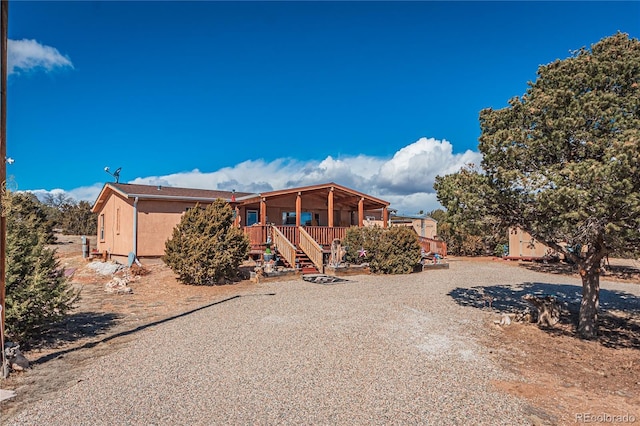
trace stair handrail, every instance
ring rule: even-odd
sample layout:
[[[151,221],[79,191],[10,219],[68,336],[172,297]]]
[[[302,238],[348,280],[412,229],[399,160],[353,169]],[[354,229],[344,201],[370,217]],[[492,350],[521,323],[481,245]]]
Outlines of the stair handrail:
[[[278,251],[291,266],[295,266],[296,251],[295,247],[284,235],[276,226],[272,226],[272,234],[273,242]]]
[[[323,252],[322,248],[310,235],[305,229],[299,226],[300,238],[299,245],[301,250],[305,253],[320,272],[323,272]]]

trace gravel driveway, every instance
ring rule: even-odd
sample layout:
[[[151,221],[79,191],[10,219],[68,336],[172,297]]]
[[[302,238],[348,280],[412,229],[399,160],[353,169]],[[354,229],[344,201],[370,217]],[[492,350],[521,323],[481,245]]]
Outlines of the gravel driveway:
[[[309,424],[466,424],[529,424],[526,404],[493,388],[489,381],[513,378],[490,360],[489,350],[477,342],[489,320],[498,316],[487,311],[458,305],[447,293],[456,288],[489,285],[520,284],[527,282],[579,284],[574,278],[537,273],[508,265],[454,261],[449,270],[436,270],[403,276],[356,276],[346,282],[330,285],[314,284],[300,280],[256,285],[253,290],[196,312],[137,332],[136,339],[123,349],[100,358],[87,367],[80,381],[51,399],[37,403],[8,420],[7,425],[127,425]],[[620,284],[627,292],[633,287]]]

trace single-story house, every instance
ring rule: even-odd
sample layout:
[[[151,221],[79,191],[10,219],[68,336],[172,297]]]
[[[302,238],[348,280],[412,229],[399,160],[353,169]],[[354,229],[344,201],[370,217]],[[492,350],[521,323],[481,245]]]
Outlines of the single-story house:
[[[388,202],[335,183],[331,183],[259,193],[252,193],[117,183],[106,183],[91,210],[98,216],[97,251],[117,260],[126,260],[132,252],[138,259],[159,258],[164,254],[165,243],[170,237],[175,226],[179,223],[184,212],[198,204],[207,205],[220,198],[229,203],[236,213],[235,225],[243,229],[250,239],[253,256],[261,254],[267,240],[271,240],[284,260],[294,266],[303,254],[316,265],[322,266],[324,256],[333,239],[344,237],[349,226],[365,226],[366,219],[374,219],[386,228],[389,222]]]

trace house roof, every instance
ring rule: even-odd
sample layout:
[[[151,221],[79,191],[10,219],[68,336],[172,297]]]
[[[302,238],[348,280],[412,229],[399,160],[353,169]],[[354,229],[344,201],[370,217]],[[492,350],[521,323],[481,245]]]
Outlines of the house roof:
[[[245,205],[259,203],[261,199],[267,200],[283,197],[289,197],[299,193],[306,196],[316,196],[326,201],[329,192],[333,190],[334,205],[347,205],[356,206],[362,198],[365,210],[371,210],[389,207],[390,203],[386,201],[332,182],[322,184],[265,192],[258,194],[250,195],[238,200]]]
[[[263,198],[267,200],[282,197],[289,197],[299,193],[308,196],[316,196],[325,200],[329,192],[333,190],[334,196],[334,205],[349,205],[356,206],[362,198],[365,210],[379,209],[388,207],[390,203],[355,190],[330,182],[330,183],[265,192],[258,194],[252,193],[186,188],[162,186],[115,183],[106,183],[100,193],[92,208],[92,212],[97,212],[101,204],[105,202],[110,192],[115,192],[126,198],[153,199],[163,200],[212,202],[216,199],[220,198],[230,202],[233,194],[237,203],[243,205],[248,205],[259,203]]]
[[[173,187],[158,185],[147,185],[116,183],[106,183],[102,189],[92,209],[95,212],[98,206],[104,202],[111,191],[115,192],[126,198],[153,199],[164,200],[206,202],[212,202],[217,199],[223,199],[229,202],[234,194],[236,199],[256,195],[250,193],[201,189]]]
[[[404,220],[415,220],[413,219],[422,220],[430,220],[436,222],[438,222],[436,220],[431,217],[427,215],[392,215],[391,217],[392,221],[397,220],[399,221]]]

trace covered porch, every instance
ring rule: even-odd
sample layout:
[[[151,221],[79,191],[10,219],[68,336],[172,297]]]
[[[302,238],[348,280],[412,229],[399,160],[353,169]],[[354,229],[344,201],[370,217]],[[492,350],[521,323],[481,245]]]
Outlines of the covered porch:
[[[281,260],[293,267],[302,263],[311,265],[321,271],[334,239],[343,239],[348,228],[352,226],[365,226],[366,221],[376,221],[386,228],[389,222],[388,202],[334,183],[325,184],[261,193],[238,199],[234,204],[236,215],[236,225],[244,229],[251,242],[251,254],[255,256],[264,254],[266,242],[270,241],[277,250]]]
[[[336,239],[342,240],[346,235],[347,229],[352,226],[361,227],[376,224],[386,229],[389,225],[389,202],[371,196],[334,183],[325,184],[254,194],[230,200],[236,214],[236,226],[241,227],[249,238],[251,245],[250,256],[261,257],[264,253],[268,241],[272,249],[288,267],[301,267],[303,272],[322,271],[330,252],[332,242]],[[443,253],[442,242],[420,240],[421,247],[430,251],[439,250],[442,255],[446,255],[446,246]]]
[[[383,227],[387,227],[389,221],[388,202],[334,183],[318,185],[261,193],[238,199],[235,203],[237,226],[265,225],[269,224],[280,225],[338,227],[363,226],[366,219],[378,220],[382,222]]]

